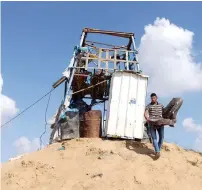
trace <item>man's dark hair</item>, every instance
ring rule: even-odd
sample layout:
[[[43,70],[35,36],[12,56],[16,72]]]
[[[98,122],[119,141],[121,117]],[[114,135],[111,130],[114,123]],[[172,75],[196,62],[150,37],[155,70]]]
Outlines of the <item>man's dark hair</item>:
[[[152,97],[156,96],[157,97],[156,93],[153,93],[149,96]]]

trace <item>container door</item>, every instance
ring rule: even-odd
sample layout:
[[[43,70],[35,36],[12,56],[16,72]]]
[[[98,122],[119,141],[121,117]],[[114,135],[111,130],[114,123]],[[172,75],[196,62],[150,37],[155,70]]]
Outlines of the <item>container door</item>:
[[[143,138],[144,128],[144,123],[143,125],[144,120],[145,104],[147,89],[147,84],[148,78],[144,77],[138,76],[137,87],[138,90],[136,92],[136,110],[135,114],[136,124],[133,133],[134,138],[138,138],[141,139]]]
[[[106,130],[105,134],[108,135],[114,135],[115,137],[116,133],[118,116],[119,102],[119,95],[121,91],[122,75],[121,71],[116,73],[114,73],[111,83],[110,88],[109,102],[108,111],[107,121]]]
[[[147,83],[147,77],[143,77],[139,75],[133,73],[121,72],[115,72],[112,79],[110,93],[109,102],[108,117],[106,131],[106,136],[116,136],[126,138],[142,138],[143,134],[143,122],[145,103]]]

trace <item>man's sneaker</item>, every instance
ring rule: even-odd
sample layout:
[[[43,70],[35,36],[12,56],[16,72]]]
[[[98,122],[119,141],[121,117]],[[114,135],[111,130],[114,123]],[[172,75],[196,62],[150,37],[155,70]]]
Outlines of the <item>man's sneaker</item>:
[[[160,152],[157,152],[155,156],[155,158],[156,160],[160,158]]]

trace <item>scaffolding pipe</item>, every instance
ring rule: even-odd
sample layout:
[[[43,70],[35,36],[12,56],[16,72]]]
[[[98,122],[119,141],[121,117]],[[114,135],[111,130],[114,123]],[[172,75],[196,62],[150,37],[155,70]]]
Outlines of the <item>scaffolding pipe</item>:
[[[133,36],[130,38],[132,38],[132,42],[134,51],[137,51],[135,41]],[[137,68],[137,72],[139,72],[140,71],[138,59],[137,55],[136,54],[136,59],[137,63],[136,64]]]
[[[73,66],[74,66],[73,70],[72,70],[70,79],[68,85],[67,89],[67,93],[65,94],[69,94],[70,89],[73,79],[76,69],[75,69],[77,66],[77,62],[78,64],[77,60],[77,58],[74,62]],[[85,32],[83,32],[81,37],[80,44],[80,48],[82,45],[84,40],[85,34]]]

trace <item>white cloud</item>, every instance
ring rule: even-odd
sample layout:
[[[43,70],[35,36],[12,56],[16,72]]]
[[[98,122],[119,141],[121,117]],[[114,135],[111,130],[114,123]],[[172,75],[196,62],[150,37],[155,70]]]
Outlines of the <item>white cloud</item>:
[[[196,63],[192,55],[192,45],[194,33],[170,23],[170,21],[164,18],[157,18],[154,22],[154,24],[145,26],[145,34],[142,36],[141,41],[139,48],[139,61],[142,67],[143,73],[150,75],[149,83],[149,87],[148,91],[157,93],[161,96],[165,96],[180,95],[185,92],[202,90],[202,64]]]
[[[15,116],[19,110],[18,109],[16,106],[16,105],[15,101],[10,98],[11,97],[6,96],[1,93],[2,92],[3,80],[1,76],[1,73],[0,76],[0,111],[1,115],[0,120],[0,124],[3,124],[11,118]]]
[[[200,134],[196,139],[195,143],[194,148],[199,151],[202,152],[202,134]]]
[[[2,92],[3,80],[1,74],[0,75],[0,94]]]
[[[186,131],[196,133],[197,135],[197,139],[196,137],[194,148],[197,150],[202,152],[202,125],[200,124],[196,124],[194,120],[191,118],[188,118],[184,119],[184,120],[182,124]]]
[[[187,118],[185,119],[184,119],[183,123],[182,123],[184,127],[187,131],[193,132],[197,132],[202,134],[202,125],[198,124],[196,124],[192,118]]]
[[[38,150],[40,147],[40,142],[39,138],[34,138],[31,142],[27,137],[23,136],[22,136],[13,143],[13,146],[16,148],[17,154],[22,154],[32,152]]]

